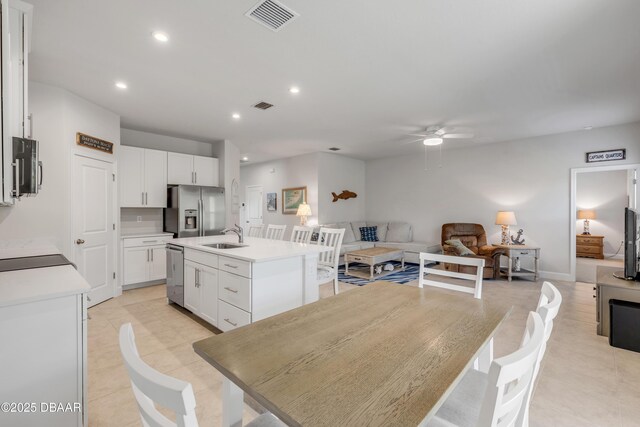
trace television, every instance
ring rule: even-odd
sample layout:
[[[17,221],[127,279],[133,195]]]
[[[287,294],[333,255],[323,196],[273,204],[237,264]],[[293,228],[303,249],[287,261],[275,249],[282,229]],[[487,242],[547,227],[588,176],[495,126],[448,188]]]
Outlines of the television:
[[[627,280],[633,280],[640,281],[640,225],[640,216],[636,210],[628,208],[625,208],[625,244],[624,251],[625,255],[624,260],[624,275]]]

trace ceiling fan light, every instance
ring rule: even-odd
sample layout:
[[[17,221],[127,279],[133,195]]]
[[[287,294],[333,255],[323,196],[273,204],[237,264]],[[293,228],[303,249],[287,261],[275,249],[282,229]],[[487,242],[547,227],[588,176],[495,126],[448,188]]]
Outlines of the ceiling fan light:
[[[423,144],[426,146],[435,146],[439,145],[443,143],[443,138],[442,138],[438,136],[429,136],[423,140]]]

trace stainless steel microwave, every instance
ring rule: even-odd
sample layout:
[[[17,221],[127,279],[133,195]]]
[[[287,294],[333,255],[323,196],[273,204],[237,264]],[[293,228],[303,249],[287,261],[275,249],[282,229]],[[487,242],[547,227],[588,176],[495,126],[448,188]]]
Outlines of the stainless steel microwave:
[[[36,196],[42,185],[43,174],[42,163],[39,159],[39,150],[38,141],[24,138],[13,137],[13,167],[14,177],[13,196],[17,198],[24,196]]]

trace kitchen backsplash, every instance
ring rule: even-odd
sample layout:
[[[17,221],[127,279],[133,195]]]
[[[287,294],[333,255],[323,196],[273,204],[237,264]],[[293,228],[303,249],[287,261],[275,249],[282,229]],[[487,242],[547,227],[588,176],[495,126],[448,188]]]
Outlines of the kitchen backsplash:
[[[121,234],[123,235],[143,233],[154,233],[163,231],[163,209],[159,208],[121,208]]]

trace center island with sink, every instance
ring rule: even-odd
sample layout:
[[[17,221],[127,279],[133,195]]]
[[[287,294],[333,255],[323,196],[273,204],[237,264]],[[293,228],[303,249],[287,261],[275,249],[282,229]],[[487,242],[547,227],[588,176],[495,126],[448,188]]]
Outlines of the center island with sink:
[[[183,253],[183,291],[178,287],[169,285],[175,275],[180,274],[173,263],[168,262],[168,296],[171,301],[183,301],[185,308],[222,331],[228,331],[318,300],[319,292],[317,277],[317,266],[319,254],[330,249],[322,246],[248,237],[240,244],[236,236],[223,235],[174,239],[167,242],[168,248],[179,248]],[[183,292],[183,298],[176,298],[175,292]]]

